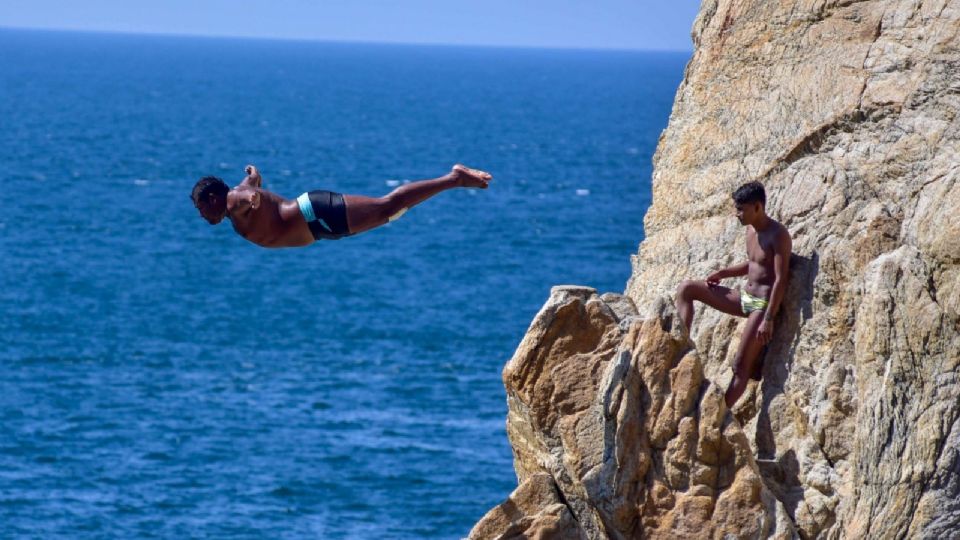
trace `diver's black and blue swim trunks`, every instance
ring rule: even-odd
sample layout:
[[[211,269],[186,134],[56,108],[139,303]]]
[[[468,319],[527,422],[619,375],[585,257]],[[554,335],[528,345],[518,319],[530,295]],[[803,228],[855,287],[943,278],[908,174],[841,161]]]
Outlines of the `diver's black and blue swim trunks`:
[[[346,215],[346,208],[342,194],[323,190],[317,190],[304,193],[297,198],[300,210],[315,240],[326,239],[338,239],[350,235]]]

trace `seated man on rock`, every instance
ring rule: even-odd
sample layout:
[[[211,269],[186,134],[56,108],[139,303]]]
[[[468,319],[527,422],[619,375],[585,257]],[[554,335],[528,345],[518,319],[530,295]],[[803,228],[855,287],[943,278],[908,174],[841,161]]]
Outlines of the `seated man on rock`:
[[[247,176],[239,185],[231,189],[219,178],[210,176],[202,178],[195,184],[191,194],[192,201],[202,217],[213,226],[228,217],[235,231],[249,241],[263,247],[301,247],[322,239],[337,239],[367,231],[397,219],[410,208],[443,191],[458,187],[487,188],[492,176],[487,173],[457,164],[448,174],[435,179],[418,181],[403,185],[383,197],[371,197],[343,194],[321,190],[307,192],[294,199],[287,199],[261,188],[262,180],[257,168],[252,165],[246,167]]]
[[[781,304],[786,288],[792,244],[790,234],[784,226],[768,216],[765,210],[766,198],[763,186],[758,182],[750,182],[739,187],[732,195],[738,219],[746,228],[746,261],[711,274],[704,281],[686,280],[677,287],[676,308],[683,323],[685,332],[689,332],[694,315],[694,301],[698,301],[728,314],[748,318],[734,362],[734,376],[725,394],[726,405],[732,408],[745,389],[749,378],[760,380],[762,364],[758,357],[770,340],[774,329],[774,318]],[[719,284],[722,279],[747,275],[747,285],[741,290],[728,288]]]

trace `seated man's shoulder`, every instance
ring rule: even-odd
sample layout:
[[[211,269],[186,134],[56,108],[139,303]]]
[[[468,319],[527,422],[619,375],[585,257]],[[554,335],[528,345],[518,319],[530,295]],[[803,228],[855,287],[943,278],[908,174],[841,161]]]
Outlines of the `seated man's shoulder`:
[[[792,241],[792,237],[789,231],[786,226],[779,222],[776,222],[778,227],[777,238],[781,241]]]

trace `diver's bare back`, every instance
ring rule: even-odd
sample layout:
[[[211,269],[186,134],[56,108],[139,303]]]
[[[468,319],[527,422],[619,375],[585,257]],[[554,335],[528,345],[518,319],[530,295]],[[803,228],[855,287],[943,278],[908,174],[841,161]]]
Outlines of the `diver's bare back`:
[[[249,241],[264,247],[298,247],[312,244],[314,240],[305,220],[300,215],[299,206],[295,200],[286,199],[276,194],[258,187],[239,185],[227,195],[227,213],[236,232]]]
[[[746,234],[746,247],[748,258],[747,282],[745,286],[745,291],[758,298],[770,298],[770,293],[776,278],[775,269],[775,255],[780,235],[788,234],[785,228],[778,222],[769,217],[769,225],[762,231],[755,230],[753,226],[748,226]]]

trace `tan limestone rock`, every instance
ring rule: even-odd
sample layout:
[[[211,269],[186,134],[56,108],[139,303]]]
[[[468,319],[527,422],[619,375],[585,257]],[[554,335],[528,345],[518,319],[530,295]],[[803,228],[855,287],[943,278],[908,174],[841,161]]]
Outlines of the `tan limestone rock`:
[[[693,532],[719,538],[727,534],[767,535],[776,533],[788,538],[793,533],[773,495],[764,486],[746,437],[723,403],[722,393],[703,378],[702,366],[696,352],[670,328],[670,321],[660,318],[640,319],[628,298],[614,295],[599,296],[590,288],[556,287],[503,372],[509,405],[507,430],[513,447],[521,491],[535,478],[550,478],[562,494],[562,501],[587,538],[636,538],[646,533],[654,537],[673,538]],[[481,521],[485,529],[505,534],[507,519],[501,504]],[[536,512],[527,509],[510,518],[512,524]],[[555,503],[550,499],[538,507],[537,513]]]
[[[556,288],[503,373],[509,408],[507,424],[520,483],[547,474],[557,487],[561,502],[586,538],[950,538],[960,531],[960,216],[960,3],[956,0],[703,0],[693,31],[695,50],[654,158],[653,200],[624,297],[580,287]],[[765,182],[769,213],[788,227],[794,238],[790,281],[759,384],[751,382],[732,414],[724,408],[722,394],[739,341],[743,321],[699,306],[688,344],[672,328],[673,292],[682,279],[699,278],[744,258],[744,232],[734,218],[729,193],[739,185],[754,178]]]
[[[555,484],[548,474],[541,473],[533,475],[521,484],[510,496],[507,500],[487,513],[482,520],[475,525],[468,536],[469,540],[518,540],[522,539],[543,540],[582,540],[586,537],[566,506],[562,503]]]
[[[695,51],[655,158],[653,204],[644,221],[647,235],[636,256],[627,292],[643,314],[671,300],[676,284],[684,278],[698,278],[744,257],[743,232],[732,215],[729,194],[738,184],[758,178],[767,186],[769,212],[787,226],[794,238],[791,281],[760,385],[752,384],[736,408],[767,486],[782,503],[804,537],[937,537],[960,528],[960,467],[954,427],[960,420],[958,310],[960,299],[960,77],[960,3],[953,1],[821,1],[787,2],[705,0],[694,26]],[[698,308],[692,335],[703,362],[705,377],[722,387],[727,383],[742,324],[726,315]]]

